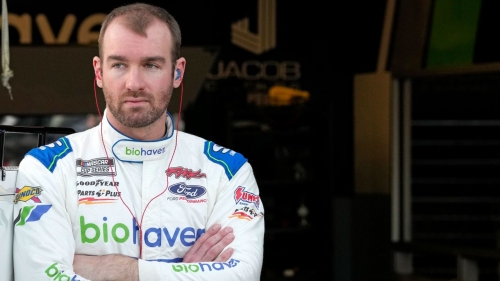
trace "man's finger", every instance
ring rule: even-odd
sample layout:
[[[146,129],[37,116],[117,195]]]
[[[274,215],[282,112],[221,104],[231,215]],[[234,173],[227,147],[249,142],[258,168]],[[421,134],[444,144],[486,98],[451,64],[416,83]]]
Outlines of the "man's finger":
[[[215,262],[226,262],[232,255],[234,251],[233,248],[228,248],[222,252],[214,261]]]
[[[224,231],[218,232],[221,233],[225,231],[226,234],[222,238],[217,241],[214,240],[213,242],[217,242],[212,245],[206,250],[206,254],[202,257],[202,261],[212,261],[216,259],[224,249],[227,246],[234,240],[235,236],[232,232],[232,228],[228,227],[223,230]],[[209,245],[209,243],[205,243],[204,247]],[[211,239],[215,238],[215,236],[211,238]]]
[[[186,262],[190,262],[194,260],[191,260],[195,257],[200,248],[205,242],[207,240],[218,233],[221,227],[221,225],[220,224],[216,224],[211,227],[210,227],[208,231],[202,234],[196,241],[193,246],[189,249],[184,258],[185,263]],[[200,254],[197,254],[201,257],[206,253],[204,252]]]

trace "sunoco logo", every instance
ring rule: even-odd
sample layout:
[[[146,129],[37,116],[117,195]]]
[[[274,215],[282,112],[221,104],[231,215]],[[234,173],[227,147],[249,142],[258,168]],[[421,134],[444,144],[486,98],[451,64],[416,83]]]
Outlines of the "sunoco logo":
[[[24,187],[20,189],[16,188],[16,194],[14,199],[14,203],[17,205],[18,201],[27,202],[28,200],[32,200],[36,203],[41,203],[40,199],[37,197],[41,195],[43,189],[39,187],[24,186]]]

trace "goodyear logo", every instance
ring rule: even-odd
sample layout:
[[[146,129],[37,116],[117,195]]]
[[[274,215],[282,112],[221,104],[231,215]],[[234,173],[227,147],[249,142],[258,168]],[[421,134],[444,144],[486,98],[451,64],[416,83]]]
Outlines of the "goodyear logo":
[[[14,199],[14,203],[17,204],[19,200],[20,201],[26,202],[29,200],[35,201],[33,202],[37,203],[41,203],[41,200],[38,198],[43,190],[41,187],[37,187],[25,186],[22,189],[16,188],[16,194]]]

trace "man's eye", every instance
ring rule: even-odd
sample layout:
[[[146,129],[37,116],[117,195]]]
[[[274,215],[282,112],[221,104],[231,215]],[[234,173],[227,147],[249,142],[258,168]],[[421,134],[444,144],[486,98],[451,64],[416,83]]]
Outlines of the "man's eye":
[[[158,67],[154,64],[151,64],[149,63],[145,65],[146,68],[151,69],[157,68]]]
[[[122,68],[123,66],[123,64],[121,63],[116,63],[111,66],[114,68]]]

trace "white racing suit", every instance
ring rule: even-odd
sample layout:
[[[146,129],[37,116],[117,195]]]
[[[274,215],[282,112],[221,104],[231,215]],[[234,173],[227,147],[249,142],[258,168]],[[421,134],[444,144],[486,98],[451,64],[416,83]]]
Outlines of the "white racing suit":
[[[14,208],[14,269],[16,281],[35,280],[88,280],[73,271],[74,254],[101,255],[116,253],[138,258],[140,280],[259,280],[263,261],[264,209],[259,196],[259,190],[251,166],[242,155],[196,136],[174,130],[172,118],[169,114],[166,138],[156,141],[139,141],[123,135],[111,126],[105,117],[102,122],[102,136],[100,125],[85,131],[62,137],[54,143],[30,150],[19,165]],[[228,262],[206,262],[182,263],[183,257],[199,236],[216,223],[234,228],[235,239],[229,246],[235,249]],[[142,256],[139,250],[142,241]]]

